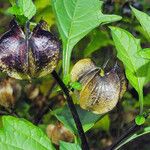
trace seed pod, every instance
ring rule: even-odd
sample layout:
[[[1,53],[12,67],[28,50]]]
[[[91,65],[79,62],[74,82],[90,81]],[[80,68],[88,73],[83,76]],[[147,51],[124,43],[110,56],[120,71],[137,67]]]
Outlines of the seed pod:
[[[116,105],[118,101],[123,95],[126,90],[126,81],[124,73],[119,70],[116,66],[108,72],[103,75],[101,75],[101,69],[95,66],[93,62],[89,59],[82,59],[76,63],[71,72],[71,80],[73,81],[77,81],[81,83],[83,88],[82,89],[79,94],[79,100],[80,106],[84,109],[90,110],[94,112],[94,113],[101,114],[108,112],[113,109]]]
[[[19,84],[14,80],[10,78],[11,79],[1,81],[0,84],[0,105],[6,108],[13,108],[18,98],[20,97],[21,93],[21,88],[20,84]]]
[[[52,72],[56,66],[59,58],[59,52],[60,46],[59,42],[55,37],[53,34],[48,31],[47,31],[45,26],[46,22],[42,21],[38,22],[40,23],[32,30],[34,31],[29,34],[29,37],[27,37],[21,28],[14,19],[11,23],[11,29],[3,35],[0,39],[0,69],[5,72],[9,74],[8,75],[17,79],[28,79],[36,77],[41,77],[46,75]]]
[[[51,139],[54,144],[59,145],[59,141],[73,142],[74,138],[74,136],[67,128],[62,125],[64,124],[62,124],[58,122],[59,123],[54,124],[56,125],[50,124],[48,125],[46,130],[47,132],[48,137]]]
[[[27,96],[29,99],[34,101],[35,97],[36,99],[37,97],[38,96],[40,92],[39,87],[32,84],[28,84],[25,88],[25,92]]]

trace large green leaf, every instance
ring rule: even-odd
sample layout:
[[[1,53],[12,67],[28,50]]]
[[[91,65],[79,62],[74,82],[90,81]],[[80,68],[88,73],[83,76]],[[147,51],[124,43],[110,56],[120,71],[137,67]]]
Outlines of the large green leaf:
[[[71,113],[68,107],[66,106],[61,109],[59,109],[55,110],[54,114],[57,118],[60,121],[69,129],[74,133],[76,134],[78,133],[78,129],[77,131],[76,126],[73,118],[72,117]],[[97,115],[90,112],[82,109],[78,106],[76,106],[77,111],[79,115],[83,128],[85,132],[87,131],[94,126],[95,122],[99,120],[99,119],[103,117],[101,115]]]
[[[143,104],[143,88],[145,81],[146,83],[148,71],[147,67],[145,67],[148,61],[138,55],[138,51],[141,51],[140,40],[136,39],[133,35],[126,31],[120,28],[115,27],[111,27],[112,35],[117,51],[117,56],[123,63],[125,67],[126,75],[129,81],[134,88],[135,88],[139,95],[140,104],[141,108],[141,112],[142,114]]]
[[[32,1],[33,0],[17,0],[15,4],[13,1],[11,1],[12,7],[9,8],[8,11],[10,13],[17,16],[23,16],[30,20],[35,14],[36,12],[36,8]]]
[[[52,3],[56,18],[58,27],[63,43],[63,72],[66,76],[69,72],[71,54],[72,50],[76,43],[80,40],[93,29],[101,24],[108,23],[122,19],[120,18],[122,17],[115,15],[104,15],[101,11],[102,1],[96,0],[52,0]]]
[[[125,140],[115,148],[115,150],[119,150],[122,146],[132,141],[137,138],[146,134],[150,134],[150,127],[145,127],[143,130],[136,133],[132,135],[128,138]]]
[[[60,150],[81,150],[81,148],[78,144],[70,143],[65,142],[61,141],[60,144]]]
[[[150,16],[143,12],[136,9],[132,7],[131,7],[133,12],[134,12],[135,15],[138,21],[139,21],[147,35],[146,38],[147,36],[148,41],[150,41]]]
[[[146,48],[144,49],[140,51],[139,50],[139,55],[144,58],[149,59],[150,59],[150,48]]]
[[[29,122],[23,119],[19,119],[11,116],[3,116],[2,120],[3,126],[3,127],[0,131],[0,149],[3,150],[54,150],[54,149],[48,137],[43,133],[41,129],[35,126]]]

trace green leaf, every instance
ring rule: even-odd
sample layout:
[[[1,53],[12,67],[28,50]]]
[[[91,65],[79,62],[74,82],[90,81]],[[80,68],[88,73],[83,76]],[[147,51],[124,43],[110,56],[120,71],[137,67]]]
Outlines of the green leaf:
[[[142,114],[143,106],[143,87],[145,82],[146,82],[148,74],[148,70],[147,67],[145,67],[148,61],[146,59],[142,58],[138,55],[138,51],[141,51],[140,40],[136,39],[133,35],[126,31],[120,28],[114,27],[110,27],[111,29],[112,35],[117,51],[117,56],[123,63],[125,67],[125,70],[127,78],[132,86],[135,88],[138,93],[139,97],[141,111],[140,111]],[[147,75],[143,77],[143,73]]]
[[[15,5],[16,1],[17,0],[10,0],[8,1],[12,4],[10,5]]]
[[[58,28],[62,39],[63,45],[63,74],[64,76],[69,73],[70,61],[72,50],[73,48],[76,44],[78,42],[93,29],[103,23],[107,23],[119,20],[121,19],[121,17],[116,15],[104,15],[101,11],[101,7],[103,2],[98,0],[52,0],[52,4],[55,14]]]
[[[24,16],[28,18],[29,20],[34,16],[36,12],[36,8],[32,1],[33,0],[18,0],[18,6],[22,8]]]
[[[110,126],[110,118],[108,114],[106,114],[102,119],[97,122],[96,123],[93,128],[96,129],[101,129],[107,132],[109,132]]]
[[[112,45],[113,43],[111,39],[109,39],[108,34],[106,32],[98,30],[94,30],[90,35],[91,39],[89,43],[85,49],[84,50],[84,55],[85,57],[89,56],[89,55],[97,50],[102,47],[109,46],[107,45]]]
[[[33,0],[17,0],[16,4],[15,5],[13,1],[11,4],[12,4],[12,7],[8,9],[8,12],[14,15],[19,16],[23,15],[25,17],[30,20],[35,14],[36,12],[36,8],[32,1]]]
[[[108,15],[101,13],[100,17],[99,18],[100,24],[103,24],[101,25],[107,24],[113,22],[118,21],[122,19],[122,17],[117,15]]]
[[[146,134],[149,134],[150,132],[150,127],[146,127],[142,130],[141,130],[138,132],[132,135],[120,144],[115,148],[115,150],[119,150],[122,146],[132,141],[137,138],[142,136]]]
[[[71,113],[68,107],[66,106],[61,109],[58,109],[54,111],[54,114],[60,122],[61,122],[71,131],[76,134],[78,134],[74,120],[72,117]],[[83,128],[85,132],[89,130],[89,129],[93,127],[96,122],[97,121],[103,117],[102,115],[93,114],[93,113],[87,111],[82,109],[78,106],[76,106],[77,111],[79,115]]]
[[[139,55],[144,58],[149,59],[150,59],[150,48],[146,48],[138,52]]]
[[[145,117],[144,117],[140,115],[138,115],[137,117],[136,115],[135,121],[137,125],[141,125],[145,123]]]
[[[41,129],[35,126],[29,122],[23,119],[19,119],[11,116],[3,116],[2,119],[3,127],[0,131],[0,149],[3,150],[54,150],[54,149],[48,137],[43,133]]]
[[[68,75],[64,76],[63,81],[65,85],[68,85],[71,79],[70,74],[66,74]]]
[[[23,13],[21,9],[21,8],[16,5],[13,6],[9,8],[8,9],[7,11],[8,13],[16,15],[16,14],[23,15]]]
[[[81,83],[77,82],[73,82],[69,84],[71,85],[70,86],[74,89],[79,90],[79,91],[82,90],[82,86]]]
[[[136,9],[132,7],[131,8],[132,10],[137,19],[140,23],[144,30],[147,34],[147,36],[145,36],[149,39],[147,40],[150,41],[150,25],[149,27],[150,23],[150,16],[143,12]]]
[[[61,141],[60,144],[60,150],[81,150],[81,147],[77,144],[69,143]]]

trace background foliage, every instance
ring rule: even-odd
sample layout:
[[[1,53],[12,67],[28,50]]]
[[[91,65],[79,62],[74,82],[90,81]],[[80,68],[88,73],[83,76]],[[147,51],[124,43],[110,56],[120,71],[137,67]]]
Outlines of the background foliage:
[[[14,17],[10,14],[15,14],[21,25],[24,25],[25,21],[32,18],[31,22],[32,28],[42,18],[48,22],[51,32],[61,39],[62,43],[61,58],[58,66],[56,70],[64,80],[66,85],[70,88],[81,89],[80,85],[70,83],[70,79],[69,72],[75,62],[82,58],[89,57],[99,66],[103,66],[106,61],[110,59],[105,69],[107,71],[115,65],[116,59],[125,71],[129,83],[127,92],[114,110],[109,113],[102,116],[91,113],[81,109],[78,105],[78,98],[75,94],[71,93],[75,104],[76,103],[78,112],[89,142],[91,149],[104,149],[111,145],[114,141],[124,133],[130,125],[130,122],[136,118],[136,123],[140,125],[144,123],[143,131],[134,134],[128,139],[124,143],[150,132],[149,126],[150,122],[150,118],[144,119],[143,114],[150,109],[150,68],[149,64],[150,54],[150,34],[149,30],[150,18],[150,5],[148,0],[136,1],[131,9],[124,0],[115,0],[113,4],[105,0],[103,7],[100,1],[96,0],[93,6],[93,0],[86,1],[86,0],[77,1],[73,0],[64,0],[60,1],[54,0],[34,0],[33,2],[25,0],[19,0],[17,6],[14,0],[0,0],[0,33],[2,34],[9,29],[9,22]],[[54,80],[50,75],[40,79],[35,79],[31,84],[27,81],[20,81],[12,79],[1,73],[1,82],[0,87],[6,89],[9,87],[13,92],[6,91],[13,99],[15,114],[12,110],[1,107],[1,114],[10,114],[17,115],[31,122],[10,117],[3,116],[1,123],[2,128],[0,132],[0,149],[13,149],[13,146],[19,149],[24,149],[29,145],[28,149],[33,149],[36,145],[38,149],[54,149],[58,147],[57,143],[55,138],[59,138],[55,135],[56,130],[52,130],[48,125],[54,125],[57,130],[63,127],[56,125],[61,122],[69,131],[73,135],[74,143],[70,144],[68,139],[58,137],[67,142],[60,142],[60,149],[80,149],[80,142],[77,136],[77,130],[68,108],[62,92]],[[149,135],[145,135],[131,143],[126,144],[123,149],[127,149],[131,150],[136,149],[140,149],[148,150],[150,146],[148,142]],[[37,126],[32,125],[30,122],[35,123],[44,114]],[[137,5],[139,10],[133,8]],[[111,23],[109,29],[107,23]],[[16,140],[20,139],[20,145]],[[46,133],[50,139],[45,136]],[[82,8],[84,3],[84,11]],[[53,132],[49,132],[50,128]],[[33,132],[28,132],[32,129]],[[27,136],[29,139],[25,140]]]

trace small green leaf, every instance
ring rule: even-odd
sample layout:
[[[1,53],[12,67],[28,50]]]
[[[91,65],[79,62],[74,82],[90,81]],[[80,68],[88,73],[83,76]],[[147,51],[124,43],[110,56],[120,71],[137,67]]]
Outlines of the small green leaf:
[[[139,95],[140,107],[141,108],[140,112],[142,113],[143,109],[143,87],[147,80],[149,69],[146,68],[148,67],[145,67],[148,62],[149,61],[143,58],[138,55],[138,51],[139,51],[142,49],[140,45],[140,40],[135,38],[134,36],[125,30],[115,27],[110,27],[111,29],[112,35],[117,51],[117,56],[123,63],[125,67],[125,70],[127,78],[132,86],[135,88]],[[143,77],[143,72],[146,75],[144,76]]]
[[[74,89],[79,90],[79,91],[82,90],[82,86],[81,83],[77,82],[73,82],[69,84],[71,85],[70,86]]]
[[[138,52],[139,55],[144,58],[149,59],[150,59],[150,48],[146,48]]]
[[[138,115],[137,117],[136,115],[135,121],[137,125],[141,125],[145,123],[145,117]]]
[[[55,110],[54,113],[54,114],[60,122],[61,122],[71,131],[75,134],[78,134],[78,130],[76,128],[76,124],[75,126],[74,119],[72,117],[71,113],[68,107],[66,106],[63,107],[63,108]],[[104,116],[100,115],[94,114],[88,111],[82,109],[78,106],[76,106],[77,111],[79,115],[83,128],[85,132],[89,130],[89,129],[93,127],[96,122]]]
[[[122,19],[122,17],[117,15],[112,15],[102,14],[104,15],[101,14],[99,18],[99,20],[102,25],[107,24],[113,22],[118,21]]]
[[[78,144],[70,143],[65,142],[61,141],[60,144],[60,150],[81,150],[81,148]]]
[[[52,4],[55,14],[58,28],[62,39],[63,45],[63,74],[64,76],[68,74],[69,72],[71,55],[73,47],[86,35],[93,29],[101,24],[106,23],[108,23],[119,20],[122,18],[120,16],[112,15],[105,15],[100,11],[103,9],[101,9],[103,2],[98,0],[52,0]]]
[[[12,2],[12,7],[8,9],[8,12],[12,14],[17,16],[18,17],[23,15],[25,17],[30,20],[35,14],[36,12],[36,8],[32,1],[33,0],[18,0],[15,5],[13,1]]]
[[[63,79],[64,84],[67,85],[68,85],[71,79],[70,74],[67,74]]]
[[[33,0],[18,0],[18,5],[17,3],[18,7],[20,7],[23,11],[24,16],[28,18],[29,20],[34,16],[36,12],[36,8],[32,1]]]
[[[2,119],[3,127],[0,131],[0,149],[3,150],[54,150],[54,149],[48,137],[43,133],[41,129],[35,126],[31,123],[23,119],[19,119],[11,116],[3,116]]]
[[[14,15],[19,14],[19,15],[23,15],[23,12],[21,8],[16,5],[13,6],[9,8],[8,8],[7,12]]]
[[[147,36],[146,36],[150,42],[150,16],[143,12],[138,10],[133,7],[131,7],[132,10],[137,19],[140,23],[142,26],[144,30],[147,34]]]
[[[63,90],[59,87],[61,86],[57,86],[55,90],[57,91],[55,92],[59,92]]]

